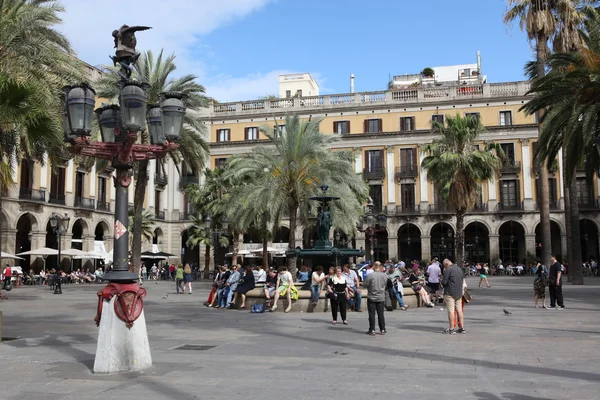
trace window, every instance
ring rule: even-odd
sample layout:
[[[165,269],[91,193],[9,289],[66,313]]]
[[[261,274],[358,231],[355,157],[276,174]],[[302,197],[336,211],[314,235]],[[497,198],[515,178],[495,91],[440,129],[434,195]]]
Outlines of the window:
[[[75,197],[80,198],[82,198],[84,193],[84,179],[85,175],[84,172],[77,171],[76,173],[75,192]]]
[[[57,171],[52,173],[51,178],[51,182],[49,198],[50,203],[60,204],[64,204],[65,198],[65,168],[60,167],[55,170]]]
[[[364,122],[364,129],[365,133],[377,133],[382,132],[382,120],[380,119],[366,119]]]
[[[215,161],[215,168],[224,168],[226,164],[227,160],[227,158],[216,158]]]
[[[367,150],[365,156],[366,166],[367,172],[372,172],[379,171],[383,169],[383,150]]]
[[[433,122],[437,122],[441,124],[444,124],[444,115],[442,114],[433,114],[431,120]]]
[[[158,213],[159,211],[163,211],[161,209],[161,191],[155,190],[155,199],[154,204],[155,212]]]
[[[415,210],[415,184],[401,184],[401,192],[402,210],[406,212],[407,211],[411,211]]]
[[[416,149],[400,149],[400,160],[401,170],[404,171],[416,170]]]
[[[258,140],[259,136],[259,132],[258,127],[247,127],[249,128],[245,128],[245,134],[246,140]]]
[[[512,111],[502,111],[499,113],[500,119],[500,125],[503,126],[508,126],[512,125]]]
[[[500,194],[502,206],[503,209],[511,209],[518,208],[520,203],[519,182],[518,180],[504,180],[500,182],[501,186],[501,190]]]
[[[300,89],[301,90],[297,90],[296,95],[296,97],[302,97],[302,90]]]
[[[217,132],[217,142],[225,142],[230,141],[230,129],[218,129]]]
[[[515,160],[515,155],[514,144],[512,143],[501,143],[500,146],[504,152],[506,158],[506,162],[510,164],[514,164]]]
[[[594,202],[593,201],[591,194],[594,192],[589,190],[588,183],[586,178],[576,178],[576,190],[578,198],[578,203],[581,205],[586,205]]]
[[[275,137],[282,137],[280,136],[286,133],[286,126],[284,125],[277,125],[273,127]]]
[[[373,201],[374,206],[373,209],[373,213],[377,214],[381,212],[383,207],[382,185],[370,185],[369,188],[369,195]]]
[[[286,96],[284,97],[289,98],[293,97],[291,95],[291,90],[286,90]]]
[[[480,119],[480,113],[478,112],[468,112],[470,113],[465,113],[465,117],[469,117],[475,119],[477,121],[481,120]]]
[[[98,202],[106,203],[106,183],[107,179],[104,177],[98,177],[98,191],[97,198]]]
[[[400,117],[400,131],[411,131],[415,130],[415,117]]]
[[[350,121],[334,121],[333,124],[334,133],[340,134],[341,135],[345,135],[350,133]]]

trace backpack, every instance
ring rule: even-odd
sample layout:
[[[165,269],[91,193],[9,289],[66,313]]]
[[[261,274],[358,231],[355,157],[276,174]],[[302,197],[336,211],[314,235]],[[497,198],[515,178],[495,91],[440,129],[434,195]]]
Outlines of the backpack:
[[[191,274],[191,269],[189,265],[186,265],[184,269],[184,273],[187,274]]]
[[[264,304],[260,303],[255,303],[257,304],[253,304],[251,308],[251,313],[264,313]]]

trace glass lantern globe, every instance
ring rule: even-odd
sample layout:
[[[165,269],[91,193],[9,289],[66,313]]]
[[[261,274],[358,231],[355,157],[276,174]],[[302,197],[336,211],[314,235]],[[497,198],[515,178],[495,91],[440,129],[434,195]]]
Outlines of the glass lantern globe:
[[[122,123],[127,132],[137,132],[143,129],[145,121],[146,115],[147,95],[145,89],[145,85],[135,82],[128,82],[122,87],[119,98]]]
[[[111,143],[115,142],[116,137],[120,132],[120,124],[119,105],[108,105],[97,109],[95,111],[97,115],[101,133],[102,141],[106,143]]]
[[[150,136],[151,143],[155,145],[163,145],[166,140],[163,134],[162,113],[160,106],[161,105],[156,104],[149,106],[147,114],[147,123]]]
[[[64,87],[64,101],[66,117],[62,122],[67,125],[63,128],[69,136],[89,136],[92,128],[92,121],[95,102],[95,92],[86,82],[78,85]]]
[[[186,109],[182,100],[183,96],[182,93],[174,92],[160,94],[163,98],[161,102],[162,116],[162,130],[166,139],[173,141],[180,138],[183,126]]]

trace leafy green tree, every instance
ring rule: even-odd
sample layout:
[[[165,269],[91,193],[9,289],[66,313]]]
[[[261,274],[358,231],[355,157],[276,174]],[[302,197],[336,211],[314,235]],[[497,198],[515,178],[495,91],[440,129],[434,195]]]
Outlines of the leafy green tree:
[[[132,79],[149,84],[148,95],[148,103],[158,103],[161,92],[182,92],[185,96],[183,100],[187,110],[184,120],[184,125],[178,149],[169,154],[176,164],[183,163],[187,169],[197,173],[203,169],[209,152],[208,145],[204,138],[206,129],[199,117],[199,109],[207,104],[209,100],[204,96],[205,88],[196,82],[197,77],[190,74],[177,78],[172,77],[176,69],[174,54],[164,58],[162,50],[156,59],[151,51],[147,51],[140,56],[135,66]],[[135,168],[137,172],[135,179],[134,208],[132,258],[135,266],[140,265],[142,238],[141,234],[142,212],[148,179],[148,161],[137,161]],[[119,92],[118,82],[120,77],[116,68],[107,66],[107,73],[96,83],[97,95],[116,102]],[[142,133],[141,138],[142,143],[149,143],[148,133]]]
[[[493,143],[486,143],[485,148],[481,150],[478,140],[484,129],[479,119],[468,117],[462,117],[458,114],[454,117],[448,117],[446,126],[440,123],[434,122],[432,128],[442,136],[423,147],[423,152],[428,155],[422,160],[422,168],[427,169],[428,178],[438,186],[447,197],[448,204],[455,213],[457,221],[456,238],[456,261],[459,266],[463,267],[464,255],[464,217],[466,213],[473,209],[478,197],[478,189],[482,183],[491,179],[499,172],[502,164],[503,152],[499,146]]]
[[[229,162],[228,176],[247,182],[246,196],[255,202],[267,205],[274,222],[289,216],[289,230],[288,246],[292,249],[296,247],[295,237],[297,225],[307,225],[310,211],[308,198],[320,192],[320,186],[324,184],[330,185],[329,194],[340,197],[339,201],[334,202],[332,213],[334,227],[348,233],[354,233],[355,224],[362,212],[362,206],[368,195],[368,189],[361,176],[354,172],[352,153],[344,151],[332,151],[330,146],[340,139],[334,135],[326,135],[319,132],[320,119],[303,121],[297,116],[288,116],[285,120],[285,129],[277,124],[274,129],[263,126],[260,130],[272,141],[272,145],[255,147],[252,152],[234,157]],[[288,258],[288,267],[295,272],[296,258]]]

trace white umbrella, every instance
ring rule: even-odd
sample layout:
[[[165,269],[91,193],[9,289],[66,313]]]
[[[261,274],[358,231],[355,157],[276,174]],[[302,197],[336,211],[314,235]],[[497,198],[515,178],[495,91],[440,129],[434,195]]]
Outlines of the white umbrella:
[[[16,254],[20,256],[25,255],[41,256],[44,257],[49,256],[58,255],[58,250],[45,247],[40,248]]]
[[[237,254],[239,256],[246,256],[251,254],[252,253],[248,250],[239,250]],[[226,256],[228,257],[233,256],[234,253],[232,252],[229,253],[226,253],[225,257]]]
[[[87,252],[82,252],[83,254],[76,255],[75,254],[74,259],[103,259],[108,256],[107,255],[106,253],[102,253],[98,251],[91,251]]]
[[[10,253],[1,252],[0,258],[3,259],[17,259],[24,260],[24,258],[16,256],[17,255],[8,254]]]
[[[83,251],[78,249],[72,248],[62,251],[61,250],[61,255],[70,256],[81,256],[86,254],[87,253]]]

